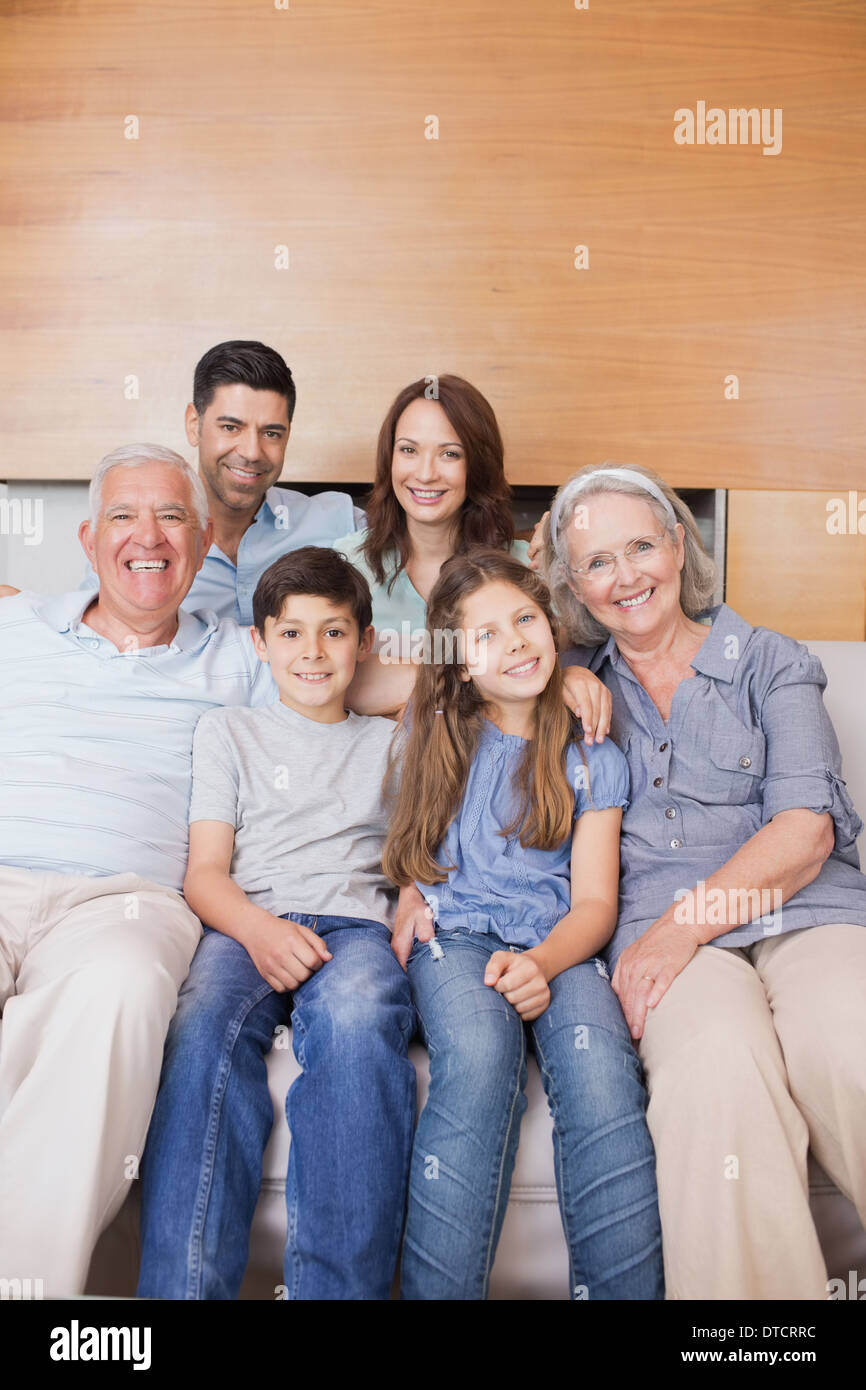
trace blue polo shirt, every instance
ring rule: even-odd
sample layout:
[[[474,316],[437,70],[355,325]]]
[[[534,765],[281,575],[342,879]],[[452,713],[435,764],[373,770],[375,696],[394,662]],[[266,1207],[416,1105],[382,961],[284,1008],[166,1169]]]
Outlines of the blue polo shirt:
[[[600,648],[576,648],[562,655],[562,665],[587,665],[610,689],[613,706],[611,734],[626,755],[631,779],[630,805],[623,818],[619,922],[606,954],[611,963],[684,893],[693,892],[700,903],[699,886],[780,811],[801,808],[832,815],[836,845],[815,879],[777,908],[768,892],[764,914],[713,939],[716,946],[747,946],[770,935],[833,922],[866,925],[866,877],[860,873],[856,839],[862,827],[842,777],[839,745],[821,696],[827,679],[820,661],[795,639],[750,624],[724,603],[710,611],[711,629],[691,664],[695,674],[679,684],[666,722],[620,653],[612,636]],[[724,908],[709,902],[706,921],[722,924]]]
[[[252,625],[252,597],[261,574],[281,555],[308,545],[330,546],[335,538],[365,526],[365,513],[354,505],[350,494],[334,491],[308,496],[296,491],[275,486],[268,489],[257,513],[240,540],[236,565],[213,543],[182,605],[187,612],[211,610],[220,618],[230,618],[242,625]],[[98,582],[90,564],[79,588],[95,588]]]
[[[231,622],[218,624],[214,613],[179,613],[179,629],[171,644],[124,651],[80,622],[96,591],[77,591],[48,598],[27,591],[0,600],[0,761],[0,864],[70,874],[103,875],[133,872],[179,892],[186,869],[193,732],[201,713],[217,706],[272,703],[278,694],[268,666],[257,659],[248,631]]]

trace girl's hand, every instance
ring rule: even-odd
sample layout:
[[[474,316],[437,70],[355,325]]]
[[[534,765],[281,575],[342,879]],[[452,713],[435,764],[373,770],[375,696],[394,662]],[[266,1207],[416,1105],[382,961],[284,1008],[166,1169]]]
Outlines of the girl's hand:
[[[484,974],[484,983],[494,988],[510,1002],[523,1020],[529,1022],[540,1016],[548,1006],[550,999],[549,987],[545,976],[531,951],[520,952],[498,951],[491,955]]]
[[[675,978],[691,960],[700,944],[696,928],[690,925],[657,921],[619,957],[611,983],[619,999],[628,1025],[635,1040],[642,1037],[647,1010],[657,1005]]]
[[[536,572],[540,567],[542,552],[544,548],[544,528],[551,512],[546,511],[535,527],[532,536],[528,544],[528,567]]]
[[[405,971],[414,940],[429,941],[434,935],[433,911],[429,906],[415,884],[410,884],[400,889],[391,939],[391,949]]]
[[[612,707],[611,695],[606,686],[587,668],[572,666],[563,670],[564,693],[563,698],[570,709],[581,719],[584,730],[584,740],[588,745],[596,741],[601,743],[610,730]]]

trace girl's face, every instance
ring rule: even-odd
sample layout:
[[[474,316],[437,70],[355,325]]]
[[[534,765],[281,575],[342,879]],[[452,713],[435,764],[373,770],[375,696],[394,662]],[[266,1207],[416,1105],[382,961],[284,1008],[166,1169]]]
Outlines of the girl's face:
[[[548,682],[558,659],[553,634],[543,610],[519,588],[505,581],[490,581],[466,598],[461,605],[462,622],[467,634],[466,649],[467,660],[461,679],[474,680],[479,692],[488,704],[504,709],[509,706],[533,704]]]
[[[635,496],[612,493],[592,495],[574,517],[585,524],[568,527],[567,538],[570,588],[588,610],[617,639],[651,639],[662,634],[681,618],[680,593],[681,570],[684,562],[683,527],[678,523],[676,543],[667,535],[653,547],[644,540],[664,533],[664,526],[649,503]],[[618,557],[611,573],[596,557],[613,554]],[[645,545],[635,545],[629,558],[621,552],[642,539]],[[585,570],[581,576],[573,573],[578,566]]]
[[[466,497],[466,454],[440,403],[420,397],[412,401],[401,414],[397,422],[392,460],[392,486],[397,500],[411,519],[421,524],[440,523],[451,520],[459,511]]]

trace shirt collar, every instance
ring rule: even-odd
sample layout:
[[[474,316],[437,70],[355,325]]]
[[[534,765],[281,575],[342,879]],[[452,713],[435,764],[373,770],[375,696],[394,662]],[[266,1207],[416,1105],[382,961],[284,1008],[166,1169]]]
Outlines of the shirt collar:
[[[273,486],[266,491],[262,503],[255,516],[253,521],[266,520],[272,523],[276,520],[276,508],[285,505],[281,500],[281,491],[277,486]]]
[[[40,599],[33,606],[33,610],[46,624],[59,633],[71,632],[75,636],[84,614],[98,593],[98,587],[85,590],[76,590],[63,594]],[[178,612],[178,629],[172,642],[159,648],[145,648],[144,651],[168,650],[173,651],[192,651],[203,643],[218,626],[218,617],[211,609],[191,614],[181,608]],[[116,649],[107,639],[103,639],[110,648]]]
[[[93,601],[98,591],[98,586],[84,590],[79,589],[55,596],[41,597],[33,604],[33,610],[48,626],[60,633],[72,630],[78,626],[85,610]]]
[[[493,721],[483,715],[480,736],[480,742],[485,743],[490,742],[516,746],[524,744],[528,741],[518,735],[504,733]]]
[[[710,631],[691,663],[695,671],[715,679],[732,683],[735,677],[737,663],[754,629],[750,624],[726,604],[722,604],[706,612],[712,620]],[[612,666],[619,674],[627,674],[634,679],[611,634],[603,646],[595,650],[589,668],[596,674],[607,659]]]
[[[730,683],[734,680],[738,661],[754,629],[750,624],[726,604],[722,604],[708,611],[712,621],[711,630],[691,663],[696,672]]]

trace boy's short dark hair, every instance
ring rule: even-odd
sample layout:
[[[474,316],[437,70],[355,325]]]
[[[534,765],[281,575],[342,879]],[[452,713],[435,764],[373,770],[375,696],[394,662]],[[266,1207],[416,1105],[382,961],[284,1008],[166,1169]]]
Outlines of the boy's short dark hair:
[[[260,342],[251,340],[231,340],[216,345],[207,351],[196,366],[194,375],[193,404],[198,415],[202,416],[212,401],[217,388],[225,384],[242,384],[257,390],[267,390],[283,396],[287,402],[287,413],[290,422],[295,409],[296,391],[291,371],[280,354],[274,349]]]
[[[341,553],[328,547],[305,546],[282,556],[268,567],[259,579],[253,598],[253,620],[258,633],[264,638],[266,618],[279,619],[286,598],[292,595],[308,595],[321,597],[346,606],[356,621],[360,638],[372,621],[372,599],[367,579]]]

